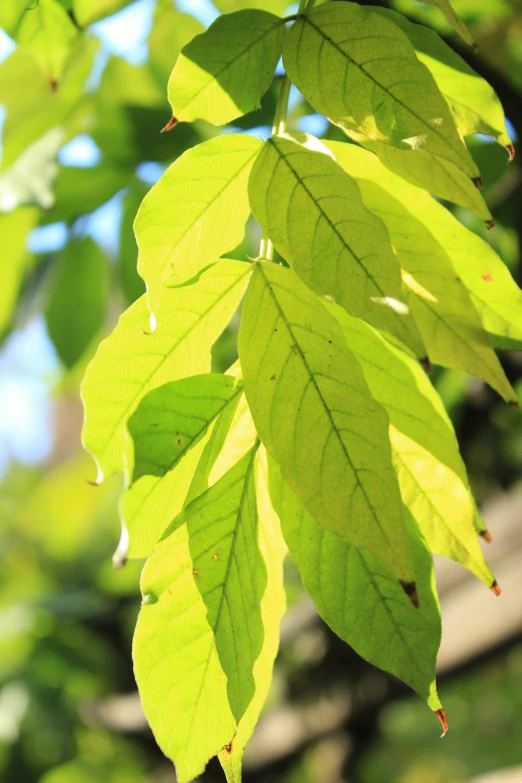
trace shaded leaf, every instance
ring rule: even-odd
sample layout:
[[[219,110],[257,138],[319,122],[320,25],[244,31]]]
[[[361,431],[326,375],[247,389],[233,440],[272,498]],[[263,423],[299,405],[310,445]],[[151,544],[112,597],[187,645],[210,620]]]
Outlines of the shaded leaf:
[[[16,40],[19,45],[28,49],[38,62],[48,80],[53,83],[57,82],[61,75],[66,62],[70,53],[70,45],[78,34],[78,30],[61,4],[55,0],[40,0],[35,6],[25,13],[16,30]]]
[[[146,282],[151,310],[156,310],[161,285],[187,280],[199,272],[217,257],[234,247],[241,241],[249,211],[247,192],[248,175],[262,142],[245,135],[230,134],[214,138],[185,152],[165,173],[144,199],[136,217],[135,229],[139,250],[138,271]]]
[[[452,559],[469,569],[489,587],[494,583],[494,578],[484,559],[474,528],[475,506],[470,493],[466,472],[452,427],[441,401],[422,368],[412,355],[400,348],[393,346],[368,325],[336,307],[335,312],[351,349],[359,361],[372,394],[388,413],[390,424],[390,438],[393,460],[403,501],[413,516],[432,551]]]
[[[95,337],[103,327],[106,312],[108,295],[107,276],[107,261],[98,246],[90,237],[69,243],[56,259],[52,274],[45,311],[47,330],[61,360],[66,367],[71,368],[85,354]]]
[[[298,17],[287,36],[284,45],[284,63],[289,76],[313,107],[356,137],[372,139],[409,151],[409,157],[414,158],[417,150],[428,152],[452,163],[469,177],[478,177],[478,171],[470,154],[459,136],[449,109],[428,69],[418,61],[411,43],[398,27],[381,16],[350,2],[326,3]]]
[[[92,454],[98,464],[99,478],[121,470],[123,466],[124,434],[127,420],[147,392],[172,380],[209,371],[211,346],[228,323],[241,298],[251,270],[248,265],[236,261],[220,260],[201,274],[197,280],[181,287],[163,289],[156,315],[156,328],[151,332],[150,315],[145,296],[140,298],[121,317],[113,333],[101,343],[85,374],[81,391],[85,412],[82,440],[85,448]]]
[[[190,122],[197,119],[204,119],[216,125],[223,125],[260,107],[260,99],[271,84],[276,66],[280,57],[285,30],[283,22],[279,17],[262,10],[248,9],[218,17],[205,32],[197,36],[183,48],[170,77],[168,87],[168,95],[174,117],[179,121]]]
[[[137,266],[138,250],[133,228],[135,218],[140,205],[148,190],[147,186],[137,182],[133,182],[132,186],[125,195],[122,202],[123,213],[120,228],[120,238],[118,260],[118,269],[121,287],[128,304],[132,304],[137,299],[145,293],[145,285],[143,280],[137,272]]]
[[[357,184],[329,156],[305,148],[287,139],[273,138],[266,142],[252,170],[249,185],[250,202],[254,215],[275,246],[305,283],[320,295],[329,295],[351,312],[396,335],[416,349],[421,357],[425,352],[403,301],[399,265],[383,223],[364,206]]]
[[[167,526],[183,507],[194,471],[205,443],[204,437],[215,420],[228,408],[234,409],[242,392],[242,383],[229,375],[196,375],[166,384],[150,392],[144,397],[126,425],[133,442],[134,459],[130,458],[129,488],[124,492],[120,507],[122,517],[130,538],[128,557],[147,557]]]
[[[162,87],[166,89],[168,80],[180,51],[193,37],[202,32],[204,28],[199,21],[189,14],[183,13],[175,8],[170,0],[161,0],[157,4],[154,12],[153,25],[148,40],[150,65],[152,70]]]
[[[441,636],[441,622],[431,555],[414,522],[406,515],[420,605],[418,609],[413,607],[401,587],[379,561],[319,526],[304,508],[283,478],[276,463],[269,461],[270,490],[286,542],[300,572],[304,587],[312,598],[320,615],[330,627],[360,655],[371,663],[403,680],[424,699],[433,711],[440,708],[435,679],[436,658]]]
[[[427,2],[439,8],[443,14],[447,22],[461,37],[465,42],[472,46],[475,46],[471,33],[462,19],[454,10],[450,0],[422,0],[422,2]]]
[[[104,165],[82,168],[67,166],[60,166],[53,186],[53,206],[42,215],[42,223],[46,224],[62,221],[72,223],[80,216],[89,214],[110,200],[116,193],[127,185],[131,176],[129,172],[104,162]]]
[[[268,451],[280,464],[284,477],[322,527],[369,551],[386,564],[397,578],[409,581],[412,575],[399,491],[392,468],[388,434],[388,419],[382,408],[373,401],[360,368],[347,346],[338,325],[317,297],[303,285],[292,271],[269,263],[259,262],[256,267],[245,299],[239,335],[239,352],[247,399],[259,434]]]

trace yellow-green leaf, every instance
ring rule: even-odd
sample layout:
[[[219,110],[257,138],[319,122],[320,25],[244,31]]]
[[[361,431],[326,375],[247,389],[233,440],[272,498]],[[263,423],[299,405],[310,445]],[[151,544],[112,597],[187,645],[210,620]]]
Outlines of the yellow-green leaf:
[[[493,584],[494,578],[483,557],[474,528],[475,506],[469,490],[466,472],[454,433],[441,401],[422,368],[412,355],[400,348],[392,345],[368,325],[352,317],[332,304],[348,344],[360,363],[372,395],[388,414],[390,423],[390,439],[394,466],[397,474],[403,501],[409,509],[433,552],[450,558],[468,568],[489,587]]]
[[[407,151],[413,159],[416,151],[423,150],[450,162],[470,177],[478,177],[478,169],[459,135],[449,109],[430,72],[416,57],[414,48],[401,30],[387,19],[351,2],[324,3],[297,18],[285,40],[283,58],[288,75],[316,110],[357,137],[376,140]]]
[[[168,87],[168,95],[174,117],[180,121],[190,122],[197,119],[204,119],[216,125],[223,125],[243,115],[260,107],[260,99],[272,82],[274,71],[281,54],[283,38],[285,33],[284,24],[279,17],[262,10],[248,9],[218,17],[208,30],[197,36],[183,48],[170,77]]]
[[[254,215],[276,247],[303,281],[319,295],[328,295],[352,313],[397,336],[423,356],[425,352],[403,299],[399,265],[383,223],[364,206],[357,183],[327,155],[312,151],[286,138],[273,138],[266,142],[253,167],[249,183],[250,202]]]
[[[247,186],[250,170],[261,145],[260,141],[246,135],[229,134],[214,138],[190,149],[174,162],[144,199],[135,220],[135,229],[139,250],[138,271],[147,284],[149,304],[154,312],[157,308],[162,286],[185,281],[197,274],[221,255],[237,246],[243,237],[245,223],[249,213]]]
[[[57,82],[60,77],[70,53],[70,45],[78,34],[78,29],[73,22],[60,2],[56,0],[41,0],[22,17],[16,32],[17,43],[30,51],[38,62],[48,80],[53,84]]]
[[[246,395],[257,430],[268,452],[280,463],[283,475],[304,505],[323,528],[368,551],[383,562],[398,579],[410,582],[412,573],[399,490],[393,473],[388,435],[388,419],[383,409],[372,399],[359,366],[347,346],[339,326],[314,293],[305,287],[293,271],[261,261],[256,267],[245,299],[239,335],[239,351]]]
[[[146,393],[169,381],[210,370],[210,348],[227,324],[238,305],[252,268],[239,261],[220,260],[208,268],[194,281],[184,286],[162,289],[159,306],[155,316],[155,329],[151,329],[151,320],[145,295],[135,302],[121,317],[113,333],[101,343],[85,374],[81,390],[85,411],[83,434],[83,444],[97,462],[100,478],[123,469],[124,438],[126,422]]]
[[[0,214],[0,234],[3,238],[3,245],[2,252],[3,260],[0,270],[0,337],[8,325],[15,305],[17,296],[24,274],[29,256],[26,245],[29,232],[36,226],[38,219],[37,209],[25,207],[6,214]]]
[[[462,38],[467,43],[473,47],[475,44],[472,35],[462,19],[454,10],[450,0],[420,0],[423,2],[427,2],[439,8],[447,22]]]

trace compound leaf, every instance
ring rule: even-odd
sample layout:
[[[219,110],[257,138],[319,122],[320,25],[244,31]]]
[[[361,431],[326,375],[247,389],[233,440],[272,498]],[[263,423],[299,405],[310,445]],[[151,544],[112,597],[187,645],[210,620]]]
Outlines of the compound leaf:
[[[387,415],[371,398],[358,363],[348,349],[339,326],[313,292],[306,288],[292,271],[269,263],[259,262],[256,267],[246,296],[239,333],[239,353],[247,399],[259,434],[268,451],[280,464],[285,478],[320,525],[373,554],[383,562],[398,579],[410,581],[412,574],[400,495],[391,464]]]
[[[260,99],[272,82],[274,71],[281,54],[283,38],[285,33],[284,24],[281,18],[262,10],[248,9],[221,16],[203,33],[197,36],[183,48],[170,77],[168,87],[168,95],[174,116],[177,120],[189,122],[198,119],[204,119],[216,125],[222,125],[260,107]]]
[[[358,319],[352,318],[340,308],[332,305],[351,349],[359,361],[372,394],[388,413],[390,424],[390,439],[394,466],[397,473],[402,498],[418,525],[432,551],[452,559],[466,567],[490,588],[495,579],[484,559],[474,528],[475,507],[469,489],[466,471],[461,459],[453,430],[441,401],[423,370],[413,356],[392,345],[368,325]]]
[[[330,627],[360,655],[371,663],[401,679],[416,691],[435,712],[441,708],[436,689],[435,672],[436,658],[441,636],[440,608],[438,603],[431,555],[424,540],[419,535],[414,522],[409,521],[410,541],[420,604],[418,609],[413,607],[402,589],[378,560],[322,528],[305,509],[283,478],[277,465],[269,461],[269,480],[273,503],[279,516],[284,537],[299,570],[305,588],[312,598],[320,615]]]
[[[329,156],[309,149],[285,138],[273,138],[266,142],[253,167],[249,183],[249,197],[253,213],[275,246],[305,283],[320,295],[329,295],[352,313],[396,335],[424,355],[423,349],[406,306],[400,301],[403,297],[399,265],[383,223],[364,206],[357,184]]]
[[[210,371],[210,348],[225,327],[239,304],[251,270],[250,266],[241,262],[222,259],[200,274],[198,279],[184,286],[162,289],[160,303],[155,316],[156,328],[151,332],[151,319],[145,295],[136,301],[121,317],[113,333],[101,343],[85,374],[81,391],[85,412],[85,417],[82,437],[84,446],[96,460],[100,478],[123,469],[124,438],[126,422],[146,393],[172,380]]]
[[[250,170],[262,142],[246,135],[226,134],[209,140],[190,149],[174,162],[146,196],[138,212],[134,226],[139,250],[138,271],[147,284],[149,304],[154,313],[158,305],[161,286],[188,280],[225,252],[237,246],[243,237],[245,223],[249,213],[247,186]]]
[[[182,509],[193,474],[205,443],[204,437],[213,423],[229,405],[233,408],[242,392],[242,383],[231,376],[209,374],[194,376],[171,382],[151,391],[143,398],[126,425],[132,441],[134,453],[131,485],[123,494],[120,509],[130,540],[128,557],[147,557],[166,527]]]
[[[459,135],[449,109],[430,72],[416,57],[414,48],[401,30],[387,19],[350,1],[319,6],[300,16],[290,30],[285,40],[283,58],[288,75],[315,109],[357,137],[376,140],[410,152],[409,157],[415,157],[415,151],[424,150],[452,163],[469,177],[478,177],[478,169]]]

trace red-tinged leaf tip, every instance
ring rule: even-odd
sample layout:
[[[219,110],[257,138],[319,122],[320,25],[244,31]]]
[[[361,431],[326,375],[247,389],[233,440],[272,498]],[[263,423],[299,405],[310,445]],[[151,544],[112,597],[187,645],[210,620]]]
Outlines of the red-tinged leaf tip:
[[[475,177],[477,178],[472,178],[472,181],[476,188],[480,190],[481,189],[483,188],[483,184],[482,179],[481,177]]]
[[[515,156],[515,148],[513,144],[509,144],[506,148],[508,152],[509,157],[508,159],[508,163],[510,163],[514,160]]]
[[[485,224],[488,230],[491,230],[495,225],[495,223],[493,219],[485,221]]]
[[[427,374],[431,374],[432,372],[432,366],[430,361],[428,357],[424,357],[419,360],[421,365],[422,365]]]
[[[174,116],[172,116],[165,126],[161,129],[160,133],[164,133],[169,131],[174,128],[178,121]]]
[[[480,536],[488,543],[492,543],[493,539],[489,531],[487,530],[482,530],[484,531],[480,531]]]
[[[58,81],[56,79],[52,78],[49,77],[48,80],[49,86],[52,93],[55,93],[57,89],[58,85]]]
[[[519,410],[520,409],[520,405],[518,401],[516,400],[511,400],[513,401],[509,401],[509,405],[515,410]]]
[[[500,596],[502,591],[496,580],[495,580],[491,586],[490,589],[496,597]]]
[[[493,282],[493,278],[490,272],[487,272],[481,276],[484,281],[489,282]]]
[[[420,605],[417,591],[415,582],[408,582],[400,581],[401,586],[408,597],[413,606],[418,609]]]
[[[444,709],[440,709],[435,711],[435,713],[440,722],[442,726],[443,732],[441,738],[445,736],[449,728],[447,718]]]
[[[233,753],[232,752],[232,742],[230,742],[230,743],[224,746],[223,751],[224,751],[229,754]]]

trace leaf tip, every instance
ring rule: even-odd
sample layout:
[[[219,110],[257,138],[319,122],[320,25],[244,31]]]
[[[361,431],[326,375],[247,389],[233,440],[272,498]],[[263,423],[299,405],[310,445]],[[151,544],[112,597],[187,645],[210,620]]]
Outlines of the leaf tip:
[[[518,401],[516,400],[512,400],[508,403],[514,410],[518,410],[520,409],[520,405]]]
[[[515,148],[513,144],[508,144],[506,147],[509,156],[508,161],[508,163],[510,163],[514,160],[515,156]]]
[[[415,582],[410,582],[400,581],[401,586],[408,597],[412,605],[417,609],[419,608],[420,604]]]
[[[447,718],[444,710],[445,709],[441,708],[437,710],[436,709],[435,713],[441,724],[443,731],[441,738],[445,736],[449,728]]]
[[[481,176],[472,178],[472,181],[476,188],[480,190],[483,188],[483,182]]]
[[[488,230],[490,230],[495,227],[495,223],[493,219],[491,219],[484,222]]]
[[[480,531],[480,536],[488,543],[492,543],[493,539],[489,531],[487,530],[482,530],[484,531]]]
[[[160,133],[164,133],[169,131],[173,129],[178,122],[178,120],[176,117],[172,116],[165,126],[160,130]]]
[[[502,591],[496,580],[495,580],[491,586],[490,585],[490,589],[496,597],[500,596]]]
[[[423,367],[427,374],[431,374],[432,372],[432,366],[430,361],[428,357],[426,355],[426,357],[419,359],[420,363]]]
[[[126,526],[122,524],[120,537],[117,548],[113,555],[112,560],[113,568],[118,570],[123,568],[127,562],[127,557],[129,546],[129,535]]]

